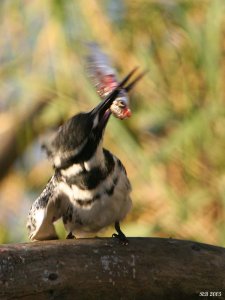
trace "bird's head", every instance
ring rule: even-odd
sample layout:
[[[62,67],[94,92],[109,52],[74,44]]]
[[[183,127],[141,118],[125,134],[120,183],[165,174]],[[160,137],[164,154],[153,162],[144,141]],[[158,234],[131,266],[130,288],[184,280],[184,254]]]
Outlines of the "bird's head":
[[[93,109],[89,112],[85,113],[80,113],[74,116],[61,126],[52,139],[45,144],[45,148],[49,156],[53,161],[55,168],[65,168],[75,163],[85,162],[91,158],[95,152],[102,138],[104,130],[111,114],[111,107],[114,101],[125,87],[125,85],[137,68],[135,68],[125,77],[106,99],[101,102]],[[120,110],[127,109],[125,105],[124,107],[120,107]],[[129,90],[131,86],[129,83]]]

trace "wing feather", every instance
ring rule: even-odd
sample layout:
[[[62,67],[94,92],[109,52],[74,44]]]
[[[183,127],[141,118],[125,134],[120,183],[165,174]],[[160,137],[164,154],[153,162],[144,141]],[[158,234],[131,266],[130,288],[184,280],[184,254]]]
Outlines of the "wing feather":
[[[95,88],[99,96],[103,99],[115,89],[118,84],[117,76],[116,73],[115,69],[111,67],[111,63],[107,55],[101,51],[100,47],[95,43],[89,43],[88,46],[89,50],[89,54],[86,59],[87,63],[86,62],[87,68],[87,72],[89,76],[91,81]]]
[[[30,210],[28,217],[27,226],[29,233],[29,238],[32,240],[43,240],[58,239],[58,237],[54,226],[54,222],[61,218],[64,213],[68,207],[69,203],[69,199],[67,194],[60,188],[60,184],[57,180],[54,175],[48,183],[46,187],[38,198],[34,202]]]

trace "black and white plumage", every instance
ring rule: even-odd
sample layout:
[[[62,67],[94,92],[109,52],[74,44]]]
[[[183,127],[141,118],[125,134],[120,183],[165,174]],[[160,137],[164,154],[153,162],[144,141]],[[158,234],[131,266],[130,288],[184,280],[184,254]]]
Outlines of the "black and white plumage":
[[[103,134],[107,123],[111,113],[110,107],[126,83],[134,72],[134,69],[114,90],[109,96],[92,110],[86,113],[81,113],[72,117],[63,125],[58,130],[45,146],[47,153],[53,164],[55,170],[54,174],[41,194],[33,204],[29,213],[28,218],[27,227],[29,231],[29,236],[31,240],[40,240],[53,239],[57,238],[56,232],[53,223],[61,217],[69,238],[78,233],[90,232],[94,233],[109,225],[114,223],[118,234],[113,234],[126,242],[126,238],[120,229],[119,222],[126,216],[130,209],[132,204],[130,196],[131,188],[125,169],[120,160],[107,150],[102,147]]]

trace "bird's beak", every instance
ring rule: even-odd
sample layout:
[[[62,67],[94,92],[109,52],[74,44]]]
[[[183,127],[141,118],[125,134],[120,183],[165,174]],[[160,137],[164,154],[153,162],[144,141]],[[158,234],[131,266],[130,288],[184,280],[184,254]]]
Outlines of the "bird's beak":
[[[126,87],[125,85],[137,69],[137,67],[136,67],[125,77],[111,93],[108,97],[97,105],[91,112],[92,115],[97,116],[98,116],[98,125],[102,128],[104,128],[110,116],[111,112],[110,108],[114,101],[118,96],[122,89],[123,89],[128,92],[132,89],[137,82],[138,81],[142,78],[145,73],[141,73],[137,78]]]

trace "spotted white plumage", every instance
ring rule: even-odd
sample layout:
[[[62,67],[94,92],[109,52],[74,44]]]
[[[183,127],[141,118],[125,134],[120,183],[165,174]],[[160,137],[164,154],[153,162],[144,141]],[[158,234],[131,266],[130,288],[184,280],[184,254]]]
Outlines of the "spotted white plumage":
[[[130,197],[131,187],[124,168],[119,159],[114,156],[109,152],[99,147],[96,152],[90,160],[81,165],[73,165],[59,173],[55,174],[49,182],[46,188],[37,200],[33,204],[28,219],[27,227],[30,231],[30,240],[42,240],[56,238],[56,235],[53,223],[62,216],[66,231],[71,232],[75,234],[82,235],[86,233],[95,233],[114,222],[123,220],[130,209],[132,204]],[[112,159],[114,167],[105,179],[99,181],[96,187],[92,189],[82,189],[76,184],[68,184],[72,176],[78,177],[84,171],[88,173],[94,172],[98,169],[106,172],[109,170],[104,170],[105,158],[104,151]],[[85,169],[84,165],[88,166],[88,170]]]
[[[80,113],[74,116],[65,123],[59,129],[45,144],[45,148],[49,158],[52,162],[54,169],[54,174],[41,194],[34,202],[29,213],[28,218],[27,227],[29,231],[29,236],[31,240],[38,240],[53,239],[57,238],[56,232],[53,223],[61,217],[69,237],[73,236],[72,233],[76,234],[89,232],[94,233],[109,225],[114,223],[117,234],[112,235],[119,238],[122,242],[127,243],[127,240],[120,228],[119,222],[124,219],[131,207],[132,203],[130,197],[131,187],[124,167],[118,158],[102,147],[103,134],[111,113],[109,108],[120,92],[135,70],[133,70],[126,77],[106,99],[89,112],[85,113]]]

